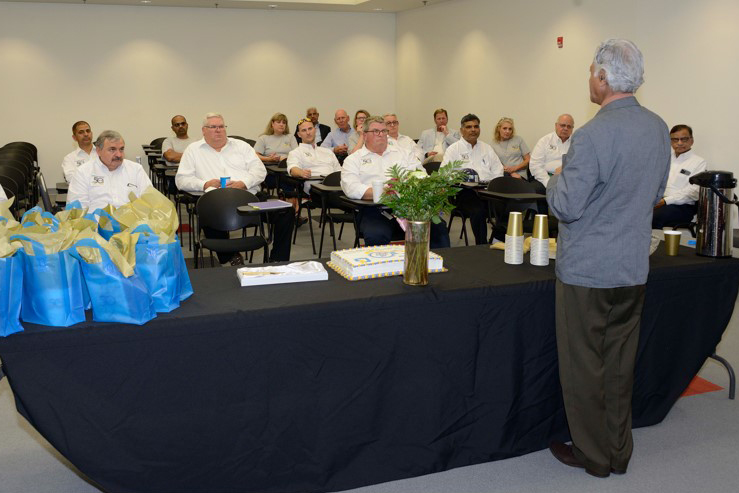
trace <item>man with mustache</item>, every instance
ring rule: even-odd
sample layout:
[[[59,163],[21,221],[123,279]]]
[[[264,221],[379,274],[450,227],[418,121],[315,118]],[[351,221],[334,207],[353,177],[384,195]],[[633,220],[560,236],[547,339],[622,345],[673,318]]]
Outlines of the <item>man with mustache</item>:
[[[110,130],[105,130],[99,135],[94,144],[97,155],[79,167],[75,173],[70,184],[67,196],[67,204],[78,200],[82,206],[92,210],[104,207],[109,204],[118,207],[129,202],[129,195],[132,191],[138,198],[152,184],[147,174],[140,164],[125,159],[125,143],[120,133]]]

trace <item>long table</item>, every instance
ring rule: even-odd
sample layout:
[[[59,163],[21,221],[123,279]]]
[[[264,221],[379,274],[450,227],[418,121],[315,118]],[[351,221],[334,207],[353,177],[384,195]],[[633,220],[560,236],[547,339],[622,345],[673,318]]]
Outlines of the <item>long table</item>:
[[[142,327],[89,322],[62,329],[25,324],[27,330],[0,340],[0,352],[20,413],[56,448],[94,482],[110,492],[300,492],[335,491],[520,455],[545,448],[551,439],[568,439],[558,377],[554,324],[554,268],[504,264],[503,253],[483,246],[438,250],[450,271],[430,276],[430,287],[406,287],[398,277],[349,283],[330,270],[328,282],[239,288],[234,269],[201,269],[190,273],[195,294],[173,313],[162,314]],[[739,260],[700,258],[684,247],[676,258],[657,252],[652,257],[637,361],[633,406],[635,427],[659,423],[716,346],[730,318],[739,286]]]

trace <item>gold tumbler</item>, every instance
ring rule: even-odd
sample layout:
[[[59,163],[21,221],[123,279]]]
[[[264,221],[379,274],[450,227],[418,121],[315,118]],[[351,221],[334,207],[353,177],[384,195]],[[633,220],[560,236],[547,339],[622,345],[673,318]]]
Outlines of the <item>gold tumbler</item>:
[[[549,239],[548,228],[548,216],[545,214],[537,214],[534,219],[533,232],[532,237],[535,239]]]
[[[677,256],[680,244],[681,236],[681,231],[664,231],[664,235],[665,249],[666,255],[671,256]]]
[[[513,237],[523,236],[522,212],[510,212],[506,235]]]

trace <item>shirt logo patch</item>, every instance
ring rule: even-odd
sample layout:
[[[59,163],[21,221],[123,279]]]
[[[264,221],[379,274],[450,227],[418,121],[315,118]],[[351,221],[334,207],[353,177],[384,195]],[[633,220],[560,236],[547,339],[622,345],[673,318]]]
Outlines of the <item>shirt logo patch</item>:
[[[127,187],[132,188],[138,188],[137,184],[129,183],[128,182]]]
[[[550,151],[551,150],[555,150],[558,148],[555,145],[551,144],[549,146]]]
[[[372,159],[370,158],[363,158],[362,160],[362,164],[364,165],[368,164],[372,164]]]
[[[468,153],[465,153],[461,154],[461,156],[462,160],[466,160],[465,161],[469,160],[469,155]]]
[[[307,157],[311,157],[311,153],[310,153],[306,151],[304,151],[304,155]]]
[[[93,175],[92,178],[91,185],[94,186],[103,186],[104,184],[104,176],[97,176]]]
[[[690,176],[691,174],[689,170],[683,169],[679,172],[682,174],[687,175],[685,176]]]
[[[83,159],[79,160],[76,161],[77,166],[79,166],[85,163],[86,161]]]

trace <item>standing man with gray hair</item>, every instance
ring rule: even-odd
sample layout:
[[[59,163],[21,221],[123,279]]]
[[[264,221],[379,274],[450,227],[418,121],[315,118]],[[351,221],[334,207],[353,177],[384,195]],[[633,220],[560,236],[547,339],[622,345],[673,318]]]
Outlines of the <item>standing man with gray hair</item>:
[[[125,143],[121,135],[117,131],[107,130],[99,134],[95,142],[96,155],[79,167],[72,177],[67,196],[67,204],[78,200],[82,206],[92,210],[104,207],[109,204],[117,208],[129,202],[129,196],[132,191],[138,198],[148,188],[152,186],[150,179],[140,164],[125,159]]]
[[[590,70],[590,100],[602,107],[595,117],[575,133],[562,165],[547,182],[547,198],[550,209],[559,220],[559,240],[556,268],[556,331],[560,378],[572,445],[556,442],[549,444],[552,454],[566,465],[583,468],[591,475],[599,477],[625,473],[633,450],[631,411],[634,366],[639,337],[639,330],[649,265],[652,211],[655,204],[662,198],[670,167],[670,143],[666,124],[660,117],[639,105],[633,94],[643,82],[643,56],[631,41],[610,38],[597,48]]]

